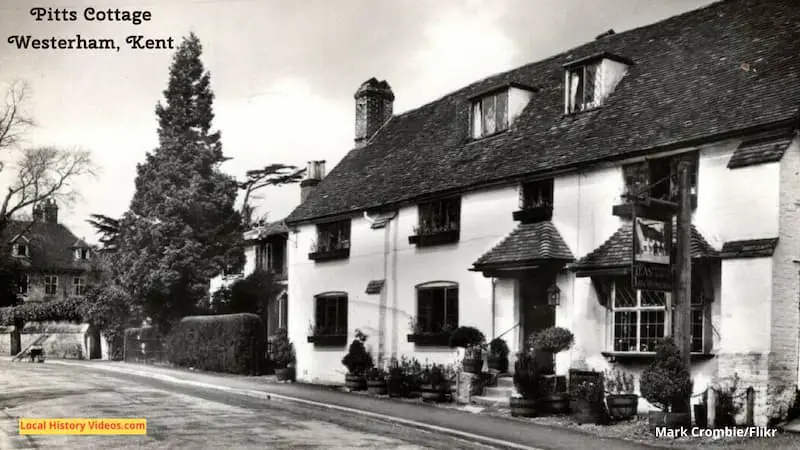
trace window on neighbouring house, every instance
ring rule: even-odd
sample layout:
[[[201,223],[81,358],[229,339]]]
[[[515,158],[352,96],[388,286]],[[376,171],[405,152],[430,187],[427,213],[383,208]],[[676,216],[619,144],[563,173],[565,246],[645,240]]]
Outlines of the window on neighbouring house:
[[[77,248],[79,249],[75,249],[75,258],[78,260],[88,260],[90,254],[89,249],[83,248]]]
[[[18,293],[23,296],[27,295],[29,291],[30,279],[28,275],[21,275],[19,280],[18,281]]]
[[[44,278],[45,295],[56,295],[58,287],[58,275],[45,275]]]
[[[508,90],[499,92],[482,97],[474,101],[472,107],[472,134],[473,138],[477,138],[490,135],[504,130],[509,127],[508,106]]]
[[[568,70],[567,75],[567,84],[566,88],[568,93],[567,109],[567,113],[575,113],[591,109],[600,105],[600,91],[598,88],[598,75],[600,64],[594,63]]]
[[[417,230],[417,235],[427,235],[460,230],[460,198],[447,199],[424,203],[419,205],[419,220]]]
[[[417,287],[417,315],[416,332],[429,333],[435,333],[457,328],[459,322],[458,303],[458,284],[450,282],[436,282],[421,285]]]
[[[648,160],[623,166],[623,174],[625,185],[624,194],[629,195],[640,195],[675,202],[679,201],[678,163],[683,160],[691,162],[690,177],[691,195],[696,198],[698,182],[698,154],[694,152],[689,154]]]
[[[317,225],[317,238],[315,252],[321,252],[346,249],[350,249],[350,220],[344,220],[342,221],[334,222]]]
[[[343,335],[347,335],[348,325],[348,299],[346,294],[342,293],[335,293],[331,294],[323,294],[316,296],[314,335],[333,335],[338,336]]]
[[[85,295],[86,291],[86,280],[82,277],[73,277],[73,295],[80,296]]]
[[[547,180],[541,180],[522,184],[520,192],[520,209],[528,209],[546,206],[552,207],[553,203],[553,182],[552,178]]]
[[[12,251],[13,249],[13,256],[20,257],[28,257],[29,255],[29,248],[27,244],[18,242],[18,243],[13,244]]]
[[[273,266],[273,251],[271,243],[261,243],[256,246],[256,255],[255,266],[256,270],[261,271],[265,271],[272,270]]]

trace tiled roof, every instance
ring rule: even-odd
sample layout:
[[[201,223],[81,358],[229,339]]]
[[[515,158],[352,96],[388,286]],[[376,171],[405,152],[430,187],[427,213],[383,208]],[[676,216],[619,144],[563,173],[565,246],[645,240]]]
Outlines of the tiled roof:
[[[632,253],[633,231],[632,222],[626,222],[606,241],[600,246],[578,261],[570,266],[573,270],[599,269],[617,267],[624,267],[632,265]],[[692,226],[691,252],[692,258],[711,258],[719,255],[696,228]],[[677,240],[673,232],[673,243]]]
[[[366,290],[366,294],[376,294],[380,293],[385,283],[384,278],[379,280],[371,280],[368,284]]]
[[[597,161],[617,159],[637,153],[683,145],[774,124],[792,124],[800,104],[800,11],[795,0],[727,0],[650,25],[599,39],[544,60],[486,78],[414,110],[390,118],[365,147],[352,149],[287,219],[290,224],[416,200],[422,196],[454,191],[532,174],[581,167]],[[570,116],[564,116],[564,63],[606,51],[632,60],[634,64],[600,108]],[[469,137],[470,98],[500,85],[514,82],[538,89],[509,130],[474,142]]]
[[[515,264],[549,261],[574,261],[574,257],[554,225],[549,221],[528,224],[521,224],[497,245],[492,249],[483,255],[474,263],[475,269],[479,270],[485,268]]]
[[[76,260],[74,256],[74,244],[81,242],[65,225],[58,223],[53,223],[42,221],[35,221],[32,225],[28,222],[11,220],[4,234],[9,237],[5,239],[6,243],[20,234],[29,240],[29,258],[20,258],[25,267],[35,270],[49,271],[76,270],[90,270],[90,262]],[[30,224],[30,229],[25,229]]]
[[[273,222],[260,225],[257,225],[244,233],[244,240],[259,240],[274,235],[288,233],[289,229],[284,220]]]
[[[773,255],[779,239],[777,238],[771,238],[767,239],[754,239],[748,240],[730,241],[723,244],[723,248],[720,252],[720,258],[726,259],[741,258],[770,257]]]
[[[729,161],[727,167],[731,169],[767,163],[776,162],[780,160],[791,143],[793,138],[793,133],[785,133],[780,135],[765,136],[743,142],[736,150]]]

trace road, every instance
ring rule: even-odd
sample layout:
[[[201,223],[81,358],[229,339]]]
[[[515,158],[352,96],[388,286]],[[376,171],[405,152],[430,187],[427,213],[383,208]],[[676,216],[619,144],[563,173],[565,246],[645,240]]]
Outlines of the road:
[[[54,364],[13,363],[0,360],[0,449],[108,449],[224,448],[233,449],[259,448],[296,449],[324,448],[329,449],[455,449],[485,449],[489,447],[412,428],[355,415],[276,400],[260,400],[229,393],[190,386],[179,386],[161,381],[122,374],[98,372]],[[19,436],[18,417],[71,418],[147,418],[147,436],[75,436],[53,435]]]

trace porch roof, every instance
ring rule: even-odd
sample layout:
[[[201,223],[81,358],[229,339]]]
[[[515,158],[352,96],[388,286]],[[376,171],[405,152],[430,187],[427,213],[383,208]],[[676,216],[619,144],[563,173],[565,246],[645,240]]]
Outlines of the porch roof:
[[[633,231],[632,222],[625,222],[613,235],[600,246],[570,266],[570,269],[577,272],[577,276],[588,276],[595,272],[608,271],[614,269],[626,269],[632,265],[632,255]],[[693,259],[703,259],[716,258],[720,255],[706,240],[693,224],[692,226],[691,235],[691,255]],[[677,240],[673,233],[673,243]]]
[[[550,262],[571,262],[576,260],[556,228],[549,220],[537,223],[521,224],[497,245],[478,259],[471,270],[482,271],[497,268],[512,268],[532,264]]]
[[[793,132],[777,134],[772,133],[754,138],[741,143],[732,156],[727,165],[728,168],[732,169],[767,163],[780,161],[788,147],[791,145],[794,136]]]

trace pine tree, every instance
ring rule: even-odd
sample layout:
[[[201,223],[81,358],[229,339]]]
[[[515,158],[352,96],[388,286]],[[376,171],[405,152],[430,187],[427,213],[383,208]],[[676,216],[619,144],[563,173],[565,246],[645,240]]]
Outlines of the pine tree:
[[[177,320],[192,313],[207,294],[209,279],[222,272],[228,265],[243,265],[243,254],[241,216],[234,208],[239,186],[234,178],[221,172],[219,167],[227,158],[223,155],[219,132],[211,132],[214,115],[212,109],[214,96],[210,86],[210,76],[200,60],[202,48],[197,36],[193,34],[183,40],[172,61],[168,86],[164,92],[165,102],[157,105],[159,145],[137,168],[136,189],[128,211],[120,223],[121,237],[118,269],[123,283],[148,316],[165,331]]]

